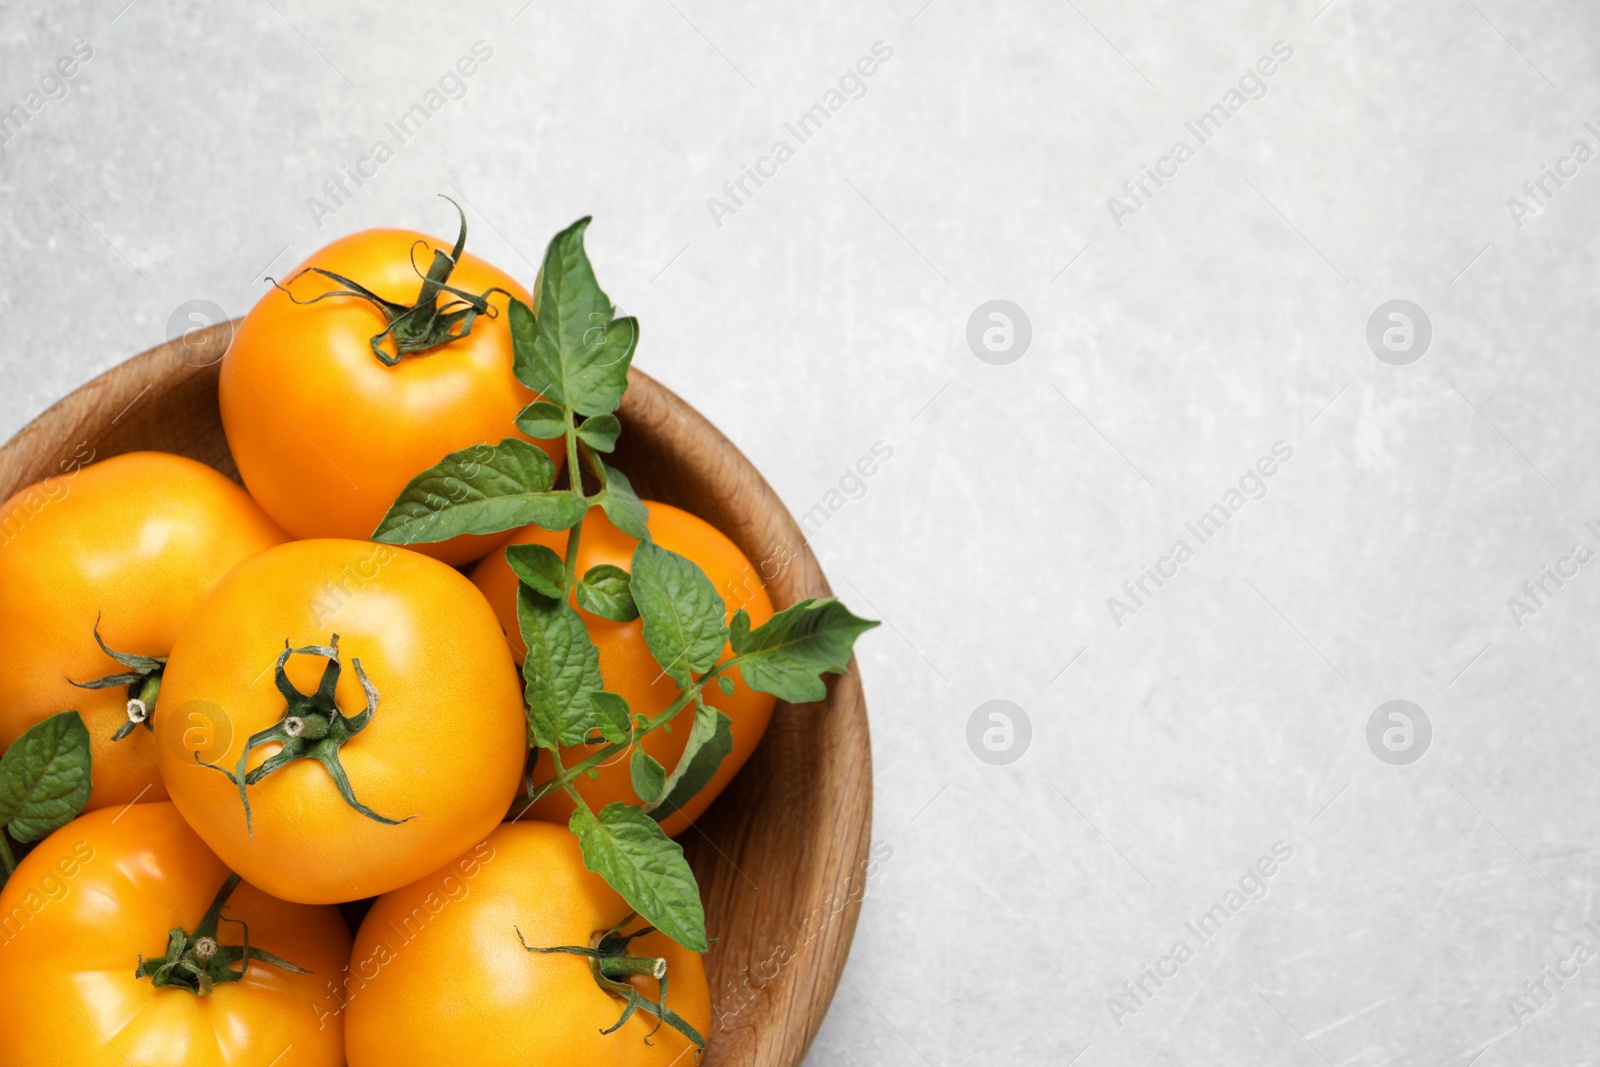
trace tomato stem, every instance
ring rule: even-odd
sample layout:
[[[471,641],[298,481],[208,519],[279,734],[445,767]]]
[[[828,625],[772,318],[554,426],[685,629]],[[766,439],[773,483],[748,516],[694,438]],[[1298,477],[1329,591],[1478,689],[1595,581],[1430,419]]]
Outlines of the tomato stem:
[[[237,786],[246,817],[247,832],[253,836],[251,809],[246,789],[287,764],[305,758],[317,760],[328,771],[346,804],[363,815],[384,825],[397,825],[417,816],[397,820],[380,815],[357,799],[339,756],[340,747],[368,727],[379,703],[379,695],[357,658],[351,661],[367,700],[362,711],[349,717],[342,715],[335,701],[336,688],[341,672],[337,634],[333,635],[329,646],[289,647],[289,641],[275,663],[275,682],[286,703],[284,715],[277,723],[249,737],[233,773],[220,765],[204,763],[196,751],[195,760],[224,774]],[[328,660],[316,693],[301,693],[287,678],[285,665],[292,654],[318,655]],[[253,770],[247,770],[250,753],[258,747],[274,743],[280,747]]]
[[[583,525],[581,521],[570,529],[564,563],[564,573],[563,592],[570,592],[576,583],[577,561]]]
[[[594,449],[580,441],[577,445],[582,458],[599,485],[602,494],[609,484],[606,467]]]
[[[599,966],[601,973],[614,980],[621,980],[630,975],[647,975],[658,980],[666,977],[667,961],[663,958],[617,956],[601,960]]]
[[[289,279],[287,286],[269,278],[274,287],[285,293],[294,304],[309,305],[334,297],[352,297],[369,301],[385,315],[386,328],[368,340],[374,355],[384,366],[394,366],[407,355],[420,354],[468,336],[478,315],[494,318],[498,314],[488,299],[497,293],[510,298],[512,294],[497,286],[476,294],[448,285],[449,277],[461,259],[468,232],[464,212],[454,200],[439,194],[456,208],[461,221],[457,242],[448,254],[436,247],[427,271],[416,270],[423,281],[416,301],[408,305],[384,299],[354,280],[318,267],[309,267]],[[308,272],[330,279],[345,288],[329,290],[309,299],[301,300],[288,287]],[[454,297],[439,306],[439,297],[443,293]],[[383,347],[389,339],[394,345],[393,355]],[[412,248],[414,270],[416,245]]]
[[[312,973],[269,952],[249,945],[248,925],[233,919],[243,930],[243,945],[222,945],[218,939],[218,929],[226,903],[241,881],[239,874],[230,873],[192,934],[179,927],[169,931],[167,948],[164,955],[147,960],[139,954],[135,978],[150,978],[156,988],[181,988],[197,995],[207,995],[217,985],[238,982],[246,975],[251,960],[256,960],[299,975]]]
[[[525,950],[531,953],[575,955],[589,960],[593,977],[602,990],[624,1001],[624,1010],[615,1024],[600,1033],[608,1035],[617,1031],[640,1009],[656,1017],[658,1030],[661,1024],[669,1025],[696,1045],[697,1054],[705,1049],[705,1039],[687,1021],[666,1007],[668,992],[668,966],[665,958],[631,956],[626,953],[632,941],[656,930],[647,925],[632,933],[624,933],[623,929],[637,917],[630,911],[616,926],[592,936],[590,945],[542,947],[529,945],[519,929],[517,935]],[[647,1000],[627,979],[635,974],[658,980],[659,992],[655,1001]]]
[[[7,876],[14,872],[16,863],[12,850],[6,836],[4,828],[0,826],[0,863],[3,863],[5,872]]]
[[[99,632],[100,617],[98,615],[92,631],[95,640],[103,652],[128,670],[81,683],[68,679],[69,684],[84,689],[99,689],[125,685],[127,689],[127,702],[128,721],[121,723],[112,736],[113,741],[123,740],[140,723],[153,732],[153,716],[166,662],[166,657],[153,657],[120,652],[108,645]]]
[[[570,406],[563,409],[566,424],[565,439],[567,454],[567,472],[571,492],[587,504],[588,500],[584,496],[573,410]],[[584,519],[580,519],[569,531],[565,554],[563,592],[570,592],[576,581],[577,562]]]

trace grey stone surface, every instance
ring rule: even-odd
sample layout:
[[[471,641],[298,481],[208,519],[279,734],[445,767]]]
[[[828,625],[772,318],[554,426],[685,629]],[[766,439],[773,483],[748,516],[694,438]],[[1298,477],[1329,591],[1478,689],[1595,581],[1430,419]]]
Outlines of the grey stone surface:
[[[816,507],[814,545],[841,595],[888,624],[864,640],[860,658],[872,707],[880,848],[849,970],[810,1060],[820,1064],[1306,1064],[1577,1065],[1597,1056],[1600,961],[1559,985],[1544,976],[1582,940],[1592,948],[1600,805],[1595,724],[1600,561],[1561,563],[1575,541],[1600,550],[1595,288],[1600,161],[1525,193],[1580,140],[1600,150],[1600,10],[1579,3],[1125,2],[716,5],[700,0],[419,5],[106,1],[0,6],[0,108],[20,100],[79,39],[95,54],[0,152],[0,434],[96,373],[166,337],[173,309],[198,298],[241,313],[264,285],[331,237],[378,223],[447,229],[443,191],[468,205],[476,250],[528,278],[548,234],[593,212],[590,246],[609,291],[644,324],[639,361],[724,427],[800,514]],[[308,202],[481,39],[493,57],[338,210],[316,221]],[[1426,756],[1398,766],[1369,748],[1368,719],[1387,700],[1414,701],[1432,723]],[[968,317],[991,299],[1014,302],[1032,323],[1029,350],[1010,364],[974,358]],[[1368,318],[1393,299],[1425,309],[1432,341],[1416,362],[1379,360],[1368,345]],[[1032,724],[1028,752],[1010,763],[977,757],[968,720],[988,700],[1012,701]],[[880,40],[893,54],[804,143],[788,128]],[[1556,565],[1575,572],[1533,601],[1521,588]],[[866,480],[849,472],[880,440],[893,454]],[[1171,173],[1136,200],[1122,189],[1149,165]],[[1186,526],[1218,503],[1228,519],[1205,541]],[[733,201],[722,188],[759,164],[771,175]],[[1176,972],[1135,999],[1123,989],[1149,967]],[[1186,127],[1219,102],[1226,117],[1204,142]],[[1161,163],[1182,138],[1193,158]]]

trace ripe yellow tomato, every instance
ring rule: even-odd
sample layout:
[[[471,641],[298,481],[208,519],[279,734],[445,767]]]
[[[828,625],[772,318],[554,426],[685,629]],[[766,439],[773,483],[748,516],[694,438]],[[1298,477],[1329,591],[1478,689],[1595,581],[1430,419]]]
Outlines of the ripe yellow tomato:
[[[28,727],[61,710],[78,709],[90,733],[93,789],[86,809],[166,798],[157,770],[155,734],[140,726],[116,742],[112,735],[128,721],[128,686],[83,690],[72,685],[127,672],[95,643],[95,627],[112,650],[165,658],[188,614],[236,563],[286,539],[284,533],[228,478],[201,463],[169,453],[141,452],[116,456],[23,489],[0,508],[0,647],[9,650],[0,660],[0,748],[12,744]]]
[[[750,614],[753,628],[766,622],[773,614],[772,604],[755,569],[732,541],[704,520],[671,505],[648,501],[648,528],[656,544],[698,563],[724,598],[729,614],[742,607]],[[652,657],[639,619],[624,623],[607,620],[577,607],[599,652],[599,667],[607,689],[625,698],[633,714],[655,715],[669,706],[681,693]],[[682,832],[699,816],[745,763],[767,727],[776,699],[771,695],[750,690],[734,671],[734,692],[725,695],[713,684],[704,690],[706,702],[730,716],[733,747],[710,782],[681,809],[661,822],[669,836]],[[516,607],[517,579],[499,548],[475,567],[472,581],[485,593],[520,660],[527,652],[520,636]],[[588,512],[579,544],[577,572],[580,576],[596,565],[609,564],[629,571],[637,540],[617,529],[597,506]],[[574,784],[594,811],[613,801],[636,803],[626,750],[599,768],[598,779],[581,778]],[[670,771],[689,742],[689,713],[674,721],[675,730],[656,730],[641,741],[646,751]],[[570,797],[560,790],[538,802],[527,815],[565,824],[574,808]],[[542,544],[564,556],[568,535],[526,526],[505,544]],[[562,764],[570,768],[593,750],[582,746],[562,751]],[[537,777],[547,777],[551,768],[544,762]],[[723,659],[733,654],[725,647]]]
[[[330,904],[377,895],[413,881],[483,838],[502,817],[518,788],[526,752],[522,689],[509,649],[483,596],[460,573],[435,560],[392,546],[333,539],[291,542],[256,556],[232,571],[194,612],[179,636],[168,665],[157,722],[160,768],[175,804],[214,852],[251,882],[287,900]],[[235,782],[242,759],[248,773],[243,793]],[[340,772],[350,788],[341,796]]]
[[[222,363],[219,393],[224,430],[244,481],[263,508],[296,538],[330,537],[368,539],[406,483],[453,451],[518,435],[512,420],[525,405],[539,398],[514,377],[506,294],[531,303],[530,294],[511,277],[472,254],[464,252],[449,277],[449,285],[476,294],[498,289],[488,300],[493,313],[477,316],[467,336],[383,365],[370,343],[387,325],[384,313],[360,296],[336,296],[304,304],[342,286],[325,276],[301,272],[318,267],[352,280],[386,300],[407,305],[415,303],[433,250],[451,246],[407,229],[373,229],[342,238],[313,254],[284,282],[294,296],[274,287],[239,324]],[[496,536],[465,536],[416,549],[455,565],[478,558],[496,542]],[[560,466],[563,456],[558,442],[538,442]],[[392,355],[395,341],[389,337],[381,345]]]
[[[340,1067],[343,1063],[342,1020],[329,996],[348,959],[351,937],[338,909],[285,903],[244,882],[230,893],[212,939],[224,959],[247,939],[251,949],[268,952],[308,973],[294,973],[257,957],[230,963],[243,978],[217,981],[203,994],[183,983],[183,967],[159,989],[154,975],[136,976],[142,961],[153,966],[167,957],[172,930],[194,936],[230,874],[168,802],[91,812],[56,831],[22,860],[0,895],[0,1002],[7,1006],[2,1058],[7,1067],[222,1067],[245,1063],[294,1067]],[[190,936],[184,954],[194,952],[200,938]],[[197,965],[208,950],[202,945],[190,959]]]
[[[626,933],[644,926],[600,877],[585,870],[577,840],[563,827],[533,821],[504,824],[475,849],[414,883],[380,898],[365,918],[355,940],[346,990],[345,1027],[348,1067],[432,1067],[466,1062],[478,1067],[525,1067],[529,1064],[559,1064],[570,1067],[687,1067],[695,1062],[690,1039],[641,1008],[616,1032],[602,1034],[622,1016],[625,1000],[597,984],[589,960],[565,953],[535,953],[524,947],[590,947],[597,935],[623,924]],[[667,1007],[705,1037],[711,1020],[708,986],[701,957],[656,932],[629,942],[628,956],[666,961]],[[659,982],[646,974],[626,978],[651,1004],[659,997]]]

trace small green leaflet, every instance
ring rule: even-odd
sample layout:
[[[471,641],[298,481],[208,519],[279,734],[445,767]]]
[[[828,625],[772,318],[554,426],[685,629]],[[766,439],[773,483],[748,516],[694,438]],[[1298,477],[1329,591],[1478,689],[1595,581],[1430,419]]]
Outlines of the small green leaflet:
[[[636,548],[632,563],[631,591],[643,621],[644,638],[658,664],[683,689],[689,689],[695,676],[710,669],[722,652],[729,636],[724,622],[726,604],[704,572],[690,559],[643,541]]]
[[[694,704],[694,713],[689,736],[684,749],[674,769],[666,780],[664,788],[657,796],[661,797],[674,792],[689,770],[696,756],[714,736],[721,713],[704,702],[697,692]],[[651,805],[646,804],[646,810],[650,809]]]
[[[653,803],[661,797],[665,788],[666,773],[661,764],[646,752],[641,745],[635,745],[630,760],[630,772],[632,784],[637,796],[648,804]]]
[[[696,718],[690,741],[674,774],[676,782],[650,814],[658,821],[665,819],[685,805],[708,784],[733,746],[732,720],[721,711],[715,711],[714,728],[709,736],[696,748],[696,740],[701,728],[700,709],[697,709]]]
[[[614,307],[598,284],[582,243],[590,219],[585,217],[555,236],[548,246],[538,283],[538,314],[521,301],[511,300],[508,318],[513,344],[515,373],[522,382],[549,401],[587,416],[608,414],[616,409],[627,386],[627,372],[638,341],[638,325],[634,318],[613,319]]]
[[[545,596],[525,585],[518,585],[519,628],[528,650],[523,666],[530,744],[552,749],[558,743],[569,747],[584,744],[596,730],[609,741],[622,742],[630,735],[628,707],[622,698],[604,691],[598,664],[598,653],[579,615],[566,601]]]
[[[0,824],[8,825],[12,837],[23,843],[39,840],[76,817],[89,797],[91,786],[90,737],[78,711],[59,712],[28,729],[0,758]]]
[[[564,438],[566,430],[565,412],[560,406],[544,401],[537,401],[525,407],[515,420],[516,425],[522,432],[535,439],[549,439]]]
[[[586,868],[602,877],[645,921],[691,951],[704,952],[708,950],[703,909],[695,879],[679,845],[666,836],[657,822],[639,808],[615,802],[602,809],[597,816],[581,805],[573,812],[568,826],[579,838]]]
[[[602,462],[607,482],[596,502],[602,507],[607,517],[618,529],[639,541],[649,541],[651,537],[647,526],[648,516],[647,506],[639,499],[626,476]]]
[[[621,425],[616,416],[609,414],[602,414],[585,419],[575,430],[577,437],[596,451],[609,453],[613,450],[621,432]]]
[[[601,564],[590,569],[583,577],[576,590],[577,603],[589,612],[611,621],[628,622],[638,617],[639,613],[630,590],[630,579],[627,572],[613,565]]]
[[[632,719],[627,701],[619,695],[605,690],[600,690],[588,694],[593,715],[597,718],[595,729],[599,729],[606,740],[618,742],[625,740],[629,737],[632,727]]]
[[[856,617],[834,597],[805,599],[778,613],[762,626],[751,631],[749,616],[742,608],[731,620],[730,637],[741,676],[749,688],[773,694],[793,704],[823,699],[827,690],[820,676],[825,673],[844,674],[856,638],[880,623]]]
[[[508,563],[519,580],[545,596],[555,599],[561,598],[565,571],[563,559],[547,546],[535,544],[515,544],[505,548],[505,555]]]
[[[455,452],[410,480],[373,534],[373,541],[395,544],[442,541],[461,534],[490,534],[533,523],[552,530],[567,529],[581,520],[588,506],[571,492],[552,492],[555,466],[541,448],[516,438],[508,438],[493,446],[485,444]]]

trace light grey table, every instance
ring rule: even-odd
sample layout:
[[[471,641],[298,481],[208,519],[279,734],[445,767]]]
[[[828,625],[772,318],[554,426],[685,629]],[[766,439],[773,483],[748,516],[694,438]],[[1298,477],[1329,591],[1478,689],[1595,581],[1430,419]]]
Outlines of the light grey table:
[[[879,864],[847,973],[811,1060],[822,1064],[1313,1064],[1568,1065],[1596,1062],[1600,977],[1593,909],[1600,796],[1594,715],[1600,535],[1596,235],[1600,214],[1600,10],[1575,3],[1123,2],[716,5],[703,0],[425,5],[102,1],[0,6],[0,110],[20,102],[28,119],[0,145],[0,433],[7,434],[89,376],[171,335],[190,300],[241,314],[276,275],[334,236],[381,223],[448,230],[447,192],[468,207],[474,249],[530,280],[547,236],[586,212],[602,282],[644,326],[638,361],[723,426],[810,524],[816,549],[843,597],[886,622],[860,649],[873,717]],[[93,52],[61,83],[47,77],[80,40]],[[487,55],[470,78],[440,80],[475,44]]]

